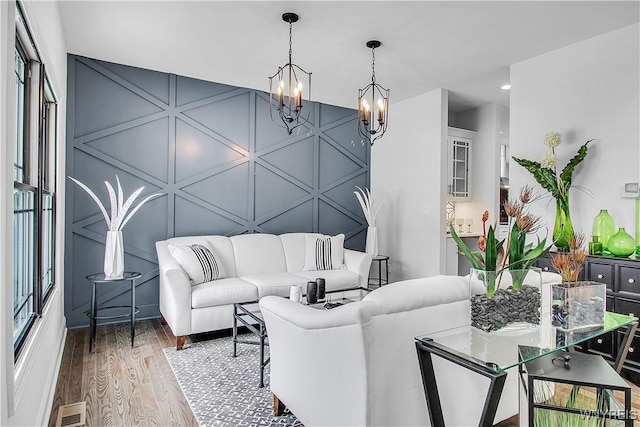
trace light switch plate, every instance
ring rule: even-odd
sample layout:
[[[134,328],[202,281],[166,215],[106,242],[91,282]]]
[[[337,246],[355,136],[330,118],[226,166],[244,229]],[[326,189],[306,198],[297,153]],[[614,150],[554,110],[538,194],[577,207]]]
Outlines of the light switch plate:
[[[635,183],[625,183],[621,193],[622,198],[635,198],[639,196],[640,194],[640,186],[638,182],[633,182]]]

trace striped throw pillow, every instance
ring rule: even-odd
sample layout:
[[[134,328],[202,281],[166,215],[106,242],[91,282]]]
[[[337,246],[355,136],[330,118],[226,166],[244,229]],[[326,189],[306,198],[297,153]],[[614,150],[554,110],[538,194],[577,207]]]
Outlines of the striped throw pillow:
[[[315,245],[315,262],[316,270],[329,270],[333,269],[332,265],[331,250],[331,237],[326,237],[324,238],[317,238]]]
[[[194,285],[221,279],[226,277],[224,267],[210,246],[206,244],[195,244],[183,246],[173,245],[169,244],[168,248],[170,253],[176,260],[187,274]]]
[[[336,236],[310,235],[305,236],[306,240],[306,247],[304,271],[331,270],[344,269],[344,234],[340,234]]]

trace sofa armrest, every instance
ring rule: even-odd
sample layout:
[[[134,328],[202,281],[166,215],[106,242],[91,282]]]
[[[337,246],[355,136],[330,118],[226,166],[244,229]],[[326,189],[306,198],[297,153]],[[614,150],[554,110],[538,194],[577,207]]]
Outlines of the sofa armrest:
[[[320,310],[285,298],[274,296],[267,296],[260,299],[259,304],[262,313],[268,312],[272,315],[289,324],[295,327],[306,330],[325,329],[357,324],[363,324],[368,323],[372,315],[378,314],[380,311],[378,304],[373,302],[364,302],[362,301],[348,304],[329,310]]]
[[[169,253],[167,241],[160,241],[156,243],[159,265],[159,300],[160,310],[164,318],[170,327],[174,335],[179,336],[191,334],[191,283],[186,273]]]
[[[372,256],[369,254],[348,249],[344,249],[344,260],[347,270],[357,273],[360,278],[360,286],[365,288],[368,287],[368,281],[370,268],[372,260]]]

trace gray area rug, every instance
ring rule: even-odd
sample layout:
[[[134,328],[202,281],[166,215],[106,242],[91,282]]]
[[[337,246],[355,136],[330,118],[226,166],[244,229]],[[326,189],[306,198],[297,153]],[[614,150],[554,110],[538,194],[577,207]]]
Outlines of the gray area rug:
[[[238,344],[238,357],[232,358],[232,337],[223,337],[195,343],[178,352],[173,348],[164,349],[165,355],[200,426],[303,426],[293,415],[287,412],[283,416],[277,417],[273,416],[273,398],[269,386],[269,365],[265,369],[265,388],[259,388],[259,370],[258,366],[259,346]],[[253,336],[247,335],[242,337],[248,339]],[[265,352],[268,358],[268,346]]]

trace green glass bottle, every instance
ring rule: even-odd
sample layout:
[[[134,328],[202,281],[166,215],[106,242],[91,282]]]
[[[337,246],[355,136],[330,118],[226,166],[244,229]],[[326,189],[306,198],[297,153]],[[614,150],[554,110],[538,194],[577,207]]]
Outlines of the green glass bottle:
[[[615,232],[615,225],[614,220],[611,216],[606,209],[602,209],[598,215],[594,218],[593,225],[592,236],[599,236],[599,240],[602,244],[604,250],[608,250],[608,242],[610,238]]]
[[[637,244],[636,253],[638,255],[640,255],[640,195],[636,200],[636,246]]]
[[[608,244],[608,249],[612,255],[620,257],[627,257],[635,252],[636,248],[636,243],[632,236],[627,233],[624,228],[620,228],[617,233],[610,237]]]
[[[592,236],[592,241],[588,243],[589,254],[594,255],[602,255],[602,244],[599,240],[599,236]]]

